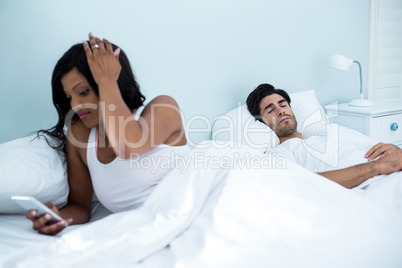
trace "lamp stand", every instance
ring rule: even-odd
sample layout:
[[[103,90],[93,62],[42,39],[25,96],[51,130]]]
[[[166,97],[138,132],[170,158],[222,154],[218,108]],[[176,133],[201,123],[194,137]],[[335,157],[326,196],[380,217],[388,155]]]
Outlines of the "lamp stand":
[[[375,104],[371,101],[367,99],[363,99],[363,95],[361,92],[361,98],[359,99],[352,100],[349,104],[350,106],[363,107],[369,107],[374,105]]]
[[[355,60],[352,62],[357,64],[359,68],[360,82],[360,99],[357,99],[353,100],[350,102],[349,103],[350,106],[363,107],[369,107],[374,105],[372,101],[363,98],[362,82],[362,78],[361,65],[357,60]]]

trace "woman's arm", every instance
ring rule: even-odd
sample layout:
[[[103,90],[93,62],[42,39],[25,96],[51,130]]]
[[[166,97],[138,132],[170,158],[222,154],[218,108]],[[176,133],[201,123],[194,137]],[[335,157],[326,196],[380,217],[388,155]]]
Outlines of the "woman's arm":
[[[66,150],[67,152],[67,166],[69,189],[68,204],[60,210],[60,215],[64,218],[73,218],[73,224],[79,224],[87,222],[90,217],[92,203],[93,187],[89,171],[86,163],[86,146],[88,139],[89,131],[80,120],[73,124],[69,130],[67,136]],[[69,138],[74,134],[81,142],[78,144],[74,144],[75,139]],[[83,161],[85,156],[85,162]]]
[[[184,134],[180,112],[177,104],[174,99],[168,96],[159,96],[154,99],[145,107],[140,119],[136,121],[131,114],[124,116],[121,115],[123,111],[120,113],[118,108],[114,111],[108,111],[105,113],[108,119],[104,120],[107,127],[106,132],[113,147],[116,154],[123,159],[130,159],[132,154],[143,154],[155,148],[164,142],[175,133],[182,133],[176,137],[176,142],[180,141]],[[112,125],[110,118],[119,118],[119,122]],[[173,140],[170,144],[175,143]]]
[[[143,154],[163,143],[174,134],[179,132],[184,134],[180,111],[175,100],[168,96],[160,96],[151,101],[144,110],[140,120],[134,120],[132,113],[125,103],[122,97],[118,86],[117,81],[121,68],[118,58],[118,50],[114,51],[110,43],[106,39],[102,40],[89,36],[91,48],[97,43],[99,47],[91,50],[88,43],[84,43],[84,47],[92,74],[99,88],[100,107],[102,116],[101,120],[107,136],[112,147],[115,153],[119,158],[128,159],[133,154]]]
[[[82,156],[85,155],[86,148],[80,148],[81,144],[86,144],[88,137],[88,130],[81,121],[78,121],[69,128],[67,136],[66,149],[67,166],[69,189],[68,203],[59,211],[54,205],[49,202],[45,204],[62,217],[65,220],[49,225],[47,223],[50,219],[46,214],[43,216],[38,218],[34,210],[27,212],[26,217],[33,222],[33,229],[37,230],[40,234],[54,235],[62,231],[67,225],[84,223],[88,221],[90,217],[91,210],[93,189],[89,172],[87,166],[84,162]],[[74,132],[74,139],[72,137]]]

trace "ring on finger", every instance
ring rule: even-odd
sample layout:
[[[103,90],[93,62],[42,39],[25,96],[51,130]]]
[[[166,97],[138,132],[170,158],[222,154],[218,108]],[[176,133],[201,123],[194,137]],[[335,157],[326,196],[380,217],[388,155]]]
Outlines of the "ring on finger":
[[[99,46],[100,45],[96,44],[90,48],[92,49],[92,50],[96,48],[99,48]]]

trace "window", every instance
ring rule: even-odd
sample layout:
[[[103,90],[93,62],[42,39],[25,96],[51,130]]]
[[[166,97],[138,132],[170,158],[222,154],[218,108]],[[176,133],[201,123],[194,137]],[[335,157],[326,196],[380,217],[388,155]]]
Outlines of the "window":
[[[369,98],[373,100],[398,100],[402,103],[402,1],[398,0],[371,0],[370,29],[370,46],[368,90]]]

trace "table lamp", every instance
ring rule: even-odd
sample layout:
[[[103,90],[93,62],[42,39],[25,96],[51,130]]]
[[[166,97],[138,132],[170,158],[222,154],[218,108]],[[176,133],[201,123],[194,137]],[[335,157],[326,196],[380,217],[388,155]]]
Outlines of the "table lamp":
[[[360,80],[360,99],[356,99],[349,102],[350,107],[351,106],[368,107],[374,105],[372,101],[363,98],[362,81],[362,79],[361,64],[356,60],[349,59],[342,55],[334,55],[330,58],[329,67],[345,71],[348,71],[351,66],[355,63],[357,64],[359,68]]]

